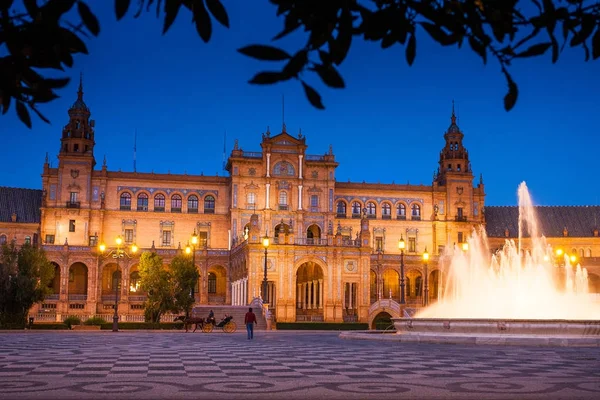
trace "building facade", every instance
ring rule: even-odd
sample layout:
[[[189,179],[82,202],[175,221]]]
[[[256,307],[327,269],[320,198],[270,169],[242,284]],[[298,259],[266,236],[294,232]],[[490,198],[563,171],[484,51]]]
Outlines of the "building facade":
[[[382,311],[396,318],[404,307],[416,308],[437,298],[443,281],[437,260],[446,248],[464,243],[472,230],[485,224],[485,188],[481,176],[476,180],[453,110],[440,153],[438,168],[430,185],[413,185],[343,182],[336,181],[337,162],[331,147],[320,155],[309,154],[306,136],[289,134],[284,126],[279,134],[263,133],[259,151],[244,151],[236,142],[226,165],[229,177],[109,171],[105,159],[100,168],[96,168],[94,123],[80,84],[77,99],[68,112],[70,118],[62,130],[58,167],[51,168],[46,158],[42,175],[42,191],[31,191],[30,214],[36,211],[21,234],[12,234],[19,219],[19,212],[14,221],[0,222],[0,236],[39,239],[55,269],[52,295],[31,310],[39,319],[71,316],[112,314],[116,303],[121,320],[140,320],[146,295],[139,288],[138,255],[149,250],[159,253],[166,264],[187,246],[194,232],[199,239],[192,255],[201,276],[195,291],[195,303],[245,305],[260,297],[265,300],[276,321],[349,321],[372,322]],[[127,257],[118,260],[112,257],[116,236],[123,237]],[[590,254],[600,252],[597,234],[590,239]],[[107,251],[99,252],[99,243],[106,243]],[[427,263],[421,256],[427,251],[431,256]],[[266,250],[261,239],[271,238]],[[136,254],[129,250],[134,244],[140,249]],[[262,293],[266,273],[267,291]],[[399,249],[400,238],[406,247]],[[496,221],[494,230],[504,222]]]

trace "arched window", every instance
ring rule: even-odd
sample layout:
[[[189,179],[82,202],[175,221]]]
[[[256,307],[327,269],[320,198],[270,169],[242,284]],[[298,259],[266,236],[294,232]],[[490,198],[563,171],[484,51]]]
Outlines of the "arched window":
[[[182,199],[181,195],[177,194],[173,194],[171,198],[171,212],[181,212],[182,204]]]
[[[135,271],[130,274],[130,281],[129,292],[131,293],[135,293],[139,291],[140,291],[140,276],[138,271]]]
[[[165,197],[164,195],[159,193],[160,194],[155,195],[154,200],[154,211],[160,212],[165,211]]]
[[[287,210],[288,208],[288,196],[286,191],[280,191],[279,196],[279,210]]]
[[[137,210],[140,211],[147,211],[148,209],[148,195],[145,193],[140,193],[137,197]]]
[[[592,257],[592,252],[590,248],[588,248],[586,253],[586,257]]]
[[[198,197],[195,195],[190,195],[188,198],[188,206],[187,204],[188,209],[188,213],[197,213],[198,211]]]
[[[385,219],[390,219],[391,217],[391,205],[388,203],[383,203],[382,206],[382,218]]]
[[[376,206],[374,202],[370,201],[371,202],[368,202],[366,206],[367,212],[367,218],[376,218]]]
[[[406,205],[402,203],[398,203],[400,204],[397,204],[396,209],[397,219],[406,219]]]
[[[417,220],[421,218],[421,209],[419,205],[417,204],[413,204],[411,207],[411,218]]]
[[[360,203],[355,201],[355,202],[352,203],[352,217],[355,218],[360,218],[361,212],[361,205]]]
[[[346,204],[345,202],[340,200],[340,201],[337,202],[337,208],[336,206],[337,212],[337,216],[343,218],[347,217],[346,216]]]
[[[131,210],[131,194],[127,192],[125,192],[120,195],[120,209],[123,210]]]
[[[214,214],[215,210],[215,200],[214,196],[210,195],[207,195],[204,199],[204,213],[207,214]]]
[[[213,294],[217,292],[216,287],[217,289],[217,282],[216,275],[214,272],[210,272],[208,275],[208,292],[209,294]]]
[[[7,236],[5,234],[1,234],[3,235],[0,235],[0,245],[6,244],[7,242]]]

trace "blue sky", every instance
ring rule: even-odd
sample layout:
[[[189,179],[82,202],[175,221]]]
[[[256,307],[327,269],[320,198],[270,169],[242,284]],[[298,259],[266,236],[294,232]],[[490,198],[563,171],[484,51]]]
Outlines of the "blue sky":
[[[581,205],[600,204],[596,162],[600,146],[598,100],[600,93],[599,62],[584,62],[582,49],[565,49],[557,65],[550,64],[550,54],[514,63],[511,72],[520,89],[519,99],[513,111],[504,112],[502,100],[507,87],[498,65],[492,59],[485,67],[468,46],[445,48],[433,43],[421,29],[417,39],[417,57],[412,67],[407,66],[402,45],[383,50],[376,44],[356,40],[340,70],[348,88],[340,90],[326,88],[316,76],[308,75],[305,80],[321,92],[326,110],[316,110],[308,102],[298,81],[264,87],[246,83],[256,72],[279,68],[279,64],[259,62],[239,54],[235,49],[251,43],[267,43],[283,26],[268,1],[224,0],[230,17],[231,29],[214,24],[212,41],[206,45],[197,35],[189,13],[182,11],[169,32],[162,37],[162,24],[151,11],[134,20],[132,10],[120,23],[115,20],[112,1],[90,2],[102,25],[99,37],[86,40],[90,54],[76,57],[70,85],[59,91],[60,99],[39,108],[53,122],[50,126],[35,118],[32,131],[19,122],[12,107],[8,114],[0,117],[0,130],[3,140],[0,155],[5,170],[0,176],[1,186],[40,188],[42,167],[46,151],[56,167],[62,127],[68,122],[67,110],[75,100],[80,70],[84,75],[84,98],[96,123],[96,161],[99,169],[105,154],[109,170],[132,171],[134,134],[137,129],[137,171],[222,175],[223,141],[227,132],[226,148],[229,155],[235,139],[245,151],[260,151],[261,135],[269,125],[273,135],[282,131],[282,94],[285,98],[285,122],[290,133],[297,134],[300,128],[307,139],[308,154],[324,154],[332,144],[338,165],[337,181],[430,184],[444,143],[443,134],[450,123],[452,100],[456,101],[457,113],[475,175],[483,174],[488,205],[515,205],[517,185],[525,180],[537,205]],[[304,36],[300,33],[277,44],[291,52]]]

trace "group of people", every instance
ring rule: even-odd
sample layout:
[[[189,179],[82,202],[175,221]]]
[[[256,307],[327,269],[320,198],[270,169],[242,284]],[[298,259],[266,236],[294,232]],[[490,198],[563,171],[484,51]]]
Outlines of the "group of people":
[[[245,314],[244,323],[246,325],[247,333],[247,339],[249,340],[253,339],[253,328],[257,323],[257,319],[252,307],[250,307],[248,312]],[[214,326],[215,322],[216,324],[213,310],[210,310],[207,320],[208,323],[212,323]],[[228,316],[226,313],[224,320],[228,318]]]

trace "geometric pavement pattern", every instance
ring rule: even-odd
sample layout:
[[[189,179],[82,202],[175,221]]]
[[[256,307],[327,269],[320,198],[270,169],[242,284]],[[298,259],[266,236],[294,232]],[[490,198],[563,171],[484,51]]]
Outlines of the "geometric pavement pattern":
[[[20,331],[0,332],[0,399],[156,399],[165,398],[182,399],[203,398],[242,399],[345,399],[386,398],[528,399],[600,399],[600,348],[564,347],[498,346],[405,343],[371,340],[343,340],[334,332],[257,331],[254,340],[247,340],[245,332],[238,330],[235,334],[167,332],[162,331],[76,332]]]

